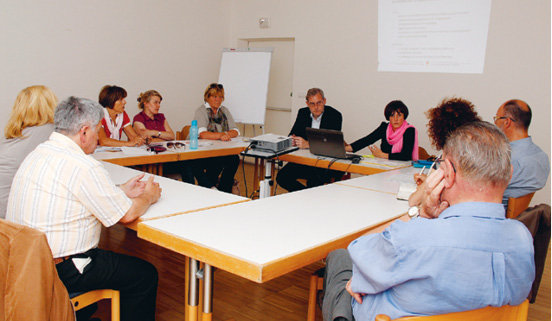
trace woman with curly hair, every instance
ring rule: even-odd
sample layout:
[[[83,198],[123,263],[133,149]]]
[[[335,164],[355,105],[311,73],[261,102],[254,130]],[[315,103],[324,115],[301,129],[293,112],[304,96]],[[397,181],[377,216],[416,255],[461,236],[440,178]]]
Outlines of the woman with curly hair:
[[[464,124],[476,121],[481,121],[481,119],[478,115],[473,104],[469,101],[461,98],[445,98],[439,105],[426,111],[426,116],[429,120],[427,125],[429,137],[433,146],[438,150],[442,149],[447,139],[454,130]]]
[[[475,110],[475,106],[469,101],[462,98],[445,98],[442,102],[435,107],[430,109],[425,113],[429,121],[427,125],[429,137],[433,146],[438,150],[442,149],[451,133],[464,124],[476,121],[481,121],[480,117]],[[415,174],[414,179],[419,188],[409,197],[409,206],[416,206],[420,204],[422,196],[423,185],[427,176],[424,174]]]

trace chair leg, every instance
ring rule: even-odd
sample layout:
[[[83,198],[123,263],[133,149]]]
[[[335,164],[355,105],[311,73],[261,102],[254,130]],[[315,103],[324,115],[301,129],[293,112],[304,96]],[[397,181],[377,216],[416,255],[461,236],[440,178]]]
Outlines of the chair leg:
[[[311,275],[310,280],[309,291],[308,304],[307,317],[307,321],[314,321],[316,316],[316,300],[318,288],[317,289],[318,280],[318,276],[314,275]]]
[[[119,291],[113,291],[112,297],[111,300],[111,320],[114,321],[120,321],[120,295]]]

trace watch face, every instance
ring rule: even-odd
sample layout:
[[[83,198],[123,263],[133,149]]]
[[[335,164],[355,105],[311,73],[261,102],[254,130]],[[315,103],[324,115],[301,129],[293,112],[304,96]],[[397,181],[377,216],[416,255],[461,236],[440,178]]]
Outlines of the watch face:
[[[416,206],[412,206],[414,207],[410,207],[408,211],[408,214],[411,218],[416,217],[419,215],[419,208]]]

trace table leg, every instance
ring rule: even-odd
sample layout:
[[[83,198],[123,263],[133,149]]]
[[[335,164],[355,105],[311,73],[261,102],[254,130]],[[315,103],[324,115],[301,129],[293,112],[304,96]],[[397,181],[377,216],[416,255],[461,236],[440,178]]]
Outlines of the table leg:
[[[208,264],[204,264],[203,275],[203,306],[202,321],[212,321],[212,306],[213,284],[212,267]]]
[[[257,158],[255,158],[255,162],[253,178],[254,178],[253,183],[253,195],[259,188],[259,159]],[[246,197],[249,197],[247,194]]]
[[[163,176],[163,164],[159,164],[161,163],[157,164],[156,163],[157,169],[157,174],[155,175],[162,176]]]
[[[197,278],[197,274],[199,267],[198,261],[189,257],[188,294],[188,299],[186,309],[187,307],[187,317],[188,317],[187,321],[198,321],[198,317],[199,285],[199,279]]]

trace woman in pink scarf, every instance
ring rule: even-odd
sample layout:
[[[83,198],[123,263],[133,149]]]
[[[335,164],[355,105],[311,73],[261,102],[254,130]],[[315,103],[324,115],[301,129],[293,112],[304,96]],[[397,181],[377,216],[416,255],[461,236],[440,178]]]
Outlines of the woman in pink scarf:
[[[390,101],[385,108],[384,112],[385,118],[390,122],[382,122],[378,128],[368,135],[358,140],[351,144],[346,146],[346,150],[350,152],[355,152],[381,140],[381,147],[371,146],[369,148],[374,156],[387,159],[396,160],[418,160],[418,142],[417,131],[414,126],[410,125],[406,120],[409,114],[407,106],[400,100]]]

